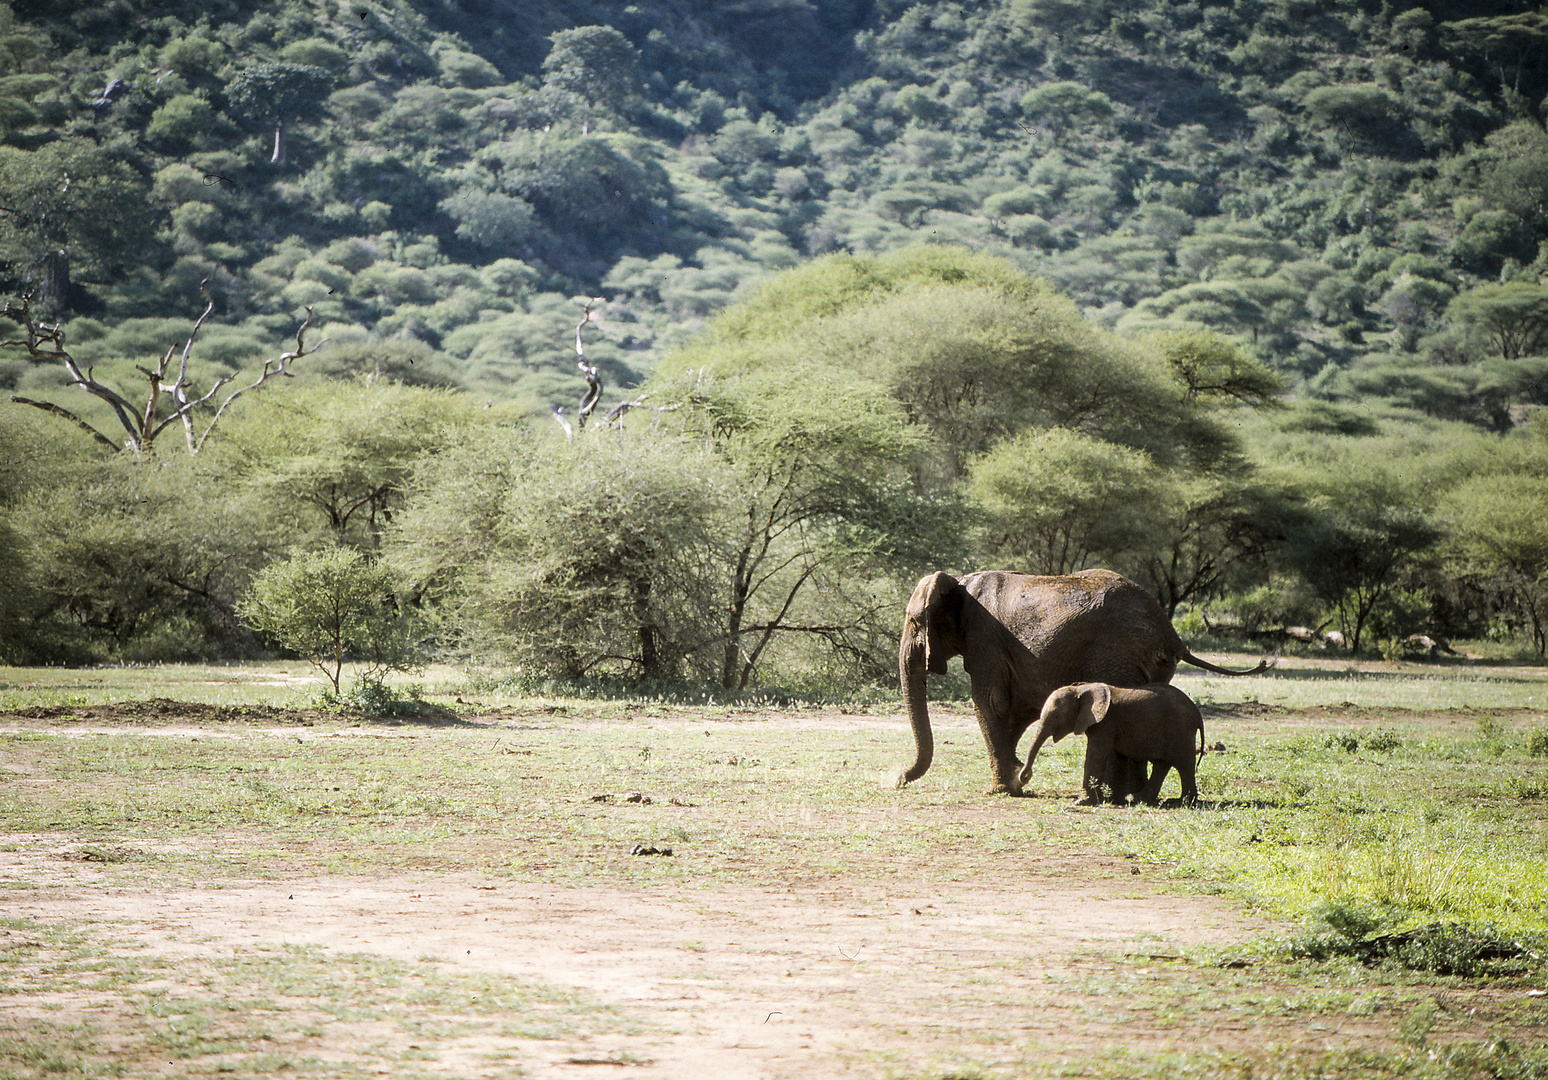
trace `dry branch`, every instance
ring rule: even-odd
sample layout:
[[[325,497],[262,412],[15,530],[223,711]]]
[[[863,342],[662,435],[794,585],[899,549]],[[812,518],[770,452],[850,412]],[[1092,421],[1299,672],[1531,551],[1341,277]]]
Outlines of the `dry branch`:
[[[597,366],[588,360],[584,352],[583,329],[592,319],[593,307],[604,299],[599,297],[588,299],[581,319],[576,327],[574,348],[578,359],[577,365],[588,386],[580,401],[574,425],[570,420],[564,406],[550,405],[551,410],[568,437],[573,438],[577,430],[582,430],[598,405],[604,387]],[[617,404],[604,414],[604,423],[610,426],[631,410],[641,407],[650,395],[646,393]],[[657,412],[672,411],[679,406],[674,405],[658,408]]]
[[[160,433],[173,423],[182,423],[190,456],[199,452],[230,403],[276,376],[289,376],[288,363],[317,351],[327,340],[308,348],[303,339],[314,318],[310,306],[296,334],[296,348],[266,362],[255,381],[233,391],[224,399],[201,434],[195,432],[194,413],[211,401],[235,376],[218,377],[206,393],[191,397],[188,378],[190,360],[198,334],[216,306],[203,281],[199,288],[207,303],[182,346],[175,376],[168,382],[168,373],[179,346],[171,345],[154,369],[136,365],[149,384],[144,406],[134,406],[126,396],[94,378],[94,367],[83,370],[66,348],[62,326],[36,321],[31,310],[32,294],[23,295],[18,306],[8,301],[0,313],[22,327],[25,337],[0,341],[0,347],[24,347],[34,360],[63,363],[73,384],[108,404],[127,436],[124,445],[138,454],[149,450]],[[75,413],[56,404],[13,395],[11,401],[45,410],[70,421],[116,451],[122,448]],[[173,404],[170,412],[161,416],[164,397],[170,397]]]

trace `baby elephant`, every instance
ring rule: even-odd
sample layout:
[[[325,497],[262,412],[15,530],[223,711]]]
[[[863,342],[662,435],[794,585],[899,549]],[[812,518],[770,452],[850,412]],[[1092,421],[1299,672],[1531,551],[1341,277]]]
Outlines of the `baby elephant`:
[[[1087,735],[1083,786],[1086,804],[1100,803],[1107,794],[1114,802],[1125,803],[1132,794],[1150,805],[1157,804],[1161,786],[1170,768],[1176,767],[1180,777],[1184,804],[1197,801],[1196,766],[1204,751],[1203,719],[1196,703],[1174,686],[1158,683],[1138,688],[1114,687],[1101,682],[1068,685],[1053,691],[1045,701],[1039,718],[1032,727],[1033,741],[1019,777],[1019,785],[1025,788],[1041,745],[1047,738],[1057,742],[1069,734]],[[1147,781],[1146,762],[1155,763]]]

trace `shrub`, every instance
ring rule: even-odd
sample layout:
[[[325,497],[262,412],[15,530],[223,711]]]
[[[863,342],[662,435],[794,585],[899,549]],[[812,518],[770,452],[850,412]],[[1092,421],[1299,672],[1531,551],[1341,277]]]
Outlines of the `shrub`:
[[[340,679],[346,659],[364,664],[361,680],[379,682],[388,671],[413,671],[419,667],[407,621],[395,600],[395,574],[352,549],[336,547],[297,555],[260,571],[238,608],[240,615],[258,631],[315,666],[329,678],[336,698],[340,693]]]
[[[197,137],[209,129],[214,119],[214,110],[208,101],[198,95],[182,94],[173,97],[155,111],[146,128],[146,136],[153,141],[183,146],[193,142]]]
[[[1402,738],[1395,732],[1385,729],[1380,729],[1365,737],[1364,744],[1367,749],[1374,752],[1388,752],[1396,749],[1402,745]]]

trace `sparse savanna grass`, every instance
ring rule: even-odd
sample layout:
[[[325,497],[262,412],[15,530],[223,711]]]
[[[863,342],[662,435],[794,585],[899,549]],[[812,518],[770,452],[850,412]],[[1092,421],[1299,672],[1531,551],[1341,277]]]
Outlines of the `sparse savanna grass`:
[[[135,941],[116,938],[110,926],[70,929],[14,919],[4,921],[10,947],[0,953],[0,1000],[28,1002],[28,1017],[0,1010],[0,1078],[163,1076],[169,1063],[175,1075],[270,1076],[436,1076],[440,1048],[476,1047],[480,1076],[521,1076],[519,1062],[532,1042],[638,1029],[638,1025],[583,993],[485,972],[459,971],[428,959],[404,963],[373,955],[286,944],[218,949],[196,959],[145,959]],[[88,1022],[72,1018],[83,993],[97,1003]],[[350,1044],[352,1059],[341,1063],[326,1047]]]
[[[1269,1045],[1254,1054],[1197,1053],[1180,1050],[1144,1055],[1119,1050],[1105,1051],[1071,1064],[1067,1072],[1046,1074],[1088,1077],[1125,1077],[1134,1080],[1186,1077],[1190,1080],[1369,1080],[1374,1077],[1411,1078],[1415,1080],[1473,1080],[1482,1076],[1504,1080],[1535,1080],[1548,1074],[1548,1060],[1538,1048],[1516,1046],[1504,1039],[1485,1045],[1433,1045],[1422,1039],[1379,1049],[1316,1051]]]
[[[164,699],[232,707],[263,705],[297,708],[316,704],[328,682],[314,669],[298,660],[286,662],[215,662],[200,664],[107,665],[87,668],[0,668],[0,710],[34,706],[90,706],[108,703]],[[418,684],[431,696],[449,693],[451,687],[467,684],[467,673],[445,665],[434,665],[416,676],[393,676],[385,681],[396,689]]]
[[[1067,1073],[1099,1077],[1548,1077],[1548,1066],[1499,1009],[1502,1042],[1457,1041],[1451,1013],[1424,1036],[1423,1003],[1432,986],[1541,988],[1545,968],[1529,954],[1495,964],[1479,951],[1498,938],[1543,951],[1548,892],[1545,810],[1541,669],[1506,669],[1456,688],[1391,667],[1392,679],[1287,665],[1286,677],[1178,680],[1207,706],[1207,735],[1228,747],[1203,759],[1199,808],[1072,808],[1083,747],[1075,738],[1044,750],[1029,801],[984,797],[985,753],[975,722],[961,706],[936,708],[937,761],[927,776],[901,793],[878,785],[910,748],[900,708],[823,709],[632,700],[525,701],[491,693],[458,724],[363,723],[325,718],[310,727],[39,724],[0,731],[0,846],[22,854],[45,849],[107,885],[150,888],[317,873],[476,871],[497,879],[686,890],[800,882],[924,885],[942,891],[1035,851],[1122,854],[1181,888],[1223,894],[1302,927],[1293,939],[1191,950],[1174,960],[1137,956],[1115,970],[1071,979],[1071,988],[1109,1002],[1114,1024],[1137,1015],[1157,1030],[1183,1033],[1223,1015],[1245,1025],[1265,1016],[1412,1022],[1413,1037],[1372,1052],[1287,1050],[1275,1058],[1167,1051],[1072,1058]],[[156,958],[109,937],[116,927],[20,928],[38,944],[0,952],[0,991],[11,1001],[90,985],[113,1006],[112,1025],[136,1053],[238,1075],[437,1075],[431,1049],[487,1040],[486,1075],[519,1074],[523,1042],[626,1027],[628,1020],[554,989],[453,971],[429,957],[410,963],[291,947],[246,947],[168,972]],[[43,1011],[24,1028],[0,1019],[0,1077],[135,1075],[68,1011]],[[939,1075],[1058,1075],[1058,1068],[990,1029]],[[314,1049],[352,1026],[373,1033],[352,1065],[321,1061]],[[942,993],[992,996],[1015,962],[968,972]],[[1430,927],[1461,927],[1375,955],[1368,943]],[[630,858],[635,843],[674,847],[672,858]],[[0,874],[0,888],[24,889],[34,881]],[[885,1055],[861,1058],[885,1072]],[[1218,965],[1245,956],[1242,972]]]

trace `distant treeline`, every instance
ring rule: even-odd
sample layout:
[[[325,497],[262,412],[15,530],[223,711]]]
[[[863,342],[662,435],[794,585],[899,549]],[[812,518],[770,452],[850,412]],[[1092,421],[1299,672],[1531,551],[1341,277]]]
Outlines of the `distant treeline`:
[[[510,666],[529,676],[711,681],[732,689],[768,682],[833,690],[894,672],[901,604],[922,572],[996,566],[1051,573],[1107,565],[1147,584],[1189,632],[1213,622],[1269,636],[1290,626],[1335,627],[1350,649],[1398,654],[1411,634],[1515,640],[1541,654],[1548,587],[1548,422],[1538,416],[1503,435],[1460,423],[1409,424],[1380,435],[1320,402],[1283,403],[1275,374],[1241,345],[1213,331],[1171,328],[1125,338],[1099,326],[1049,285],[1004,261],[931,245],[875,258],[828,256],[767,282],[625,394],[605,386],[588,422],[571,410],[563,426],[461,391],[412,386],[384,375],[272,381],[239,397],[198,449],[174,426],[144,448],[113,453],[67,418],[15,403],[0,411],[0,652],[6,662],[144,660],[251,655],[267,646],[236,615],[258,572],[302,553],[340,545],[364,554],[380,598],[413,621],[421,654]],[[77,392],[76,419],[112,433],[114,410]],[[122,384],[149,393],[145,375],[120,369]]]

